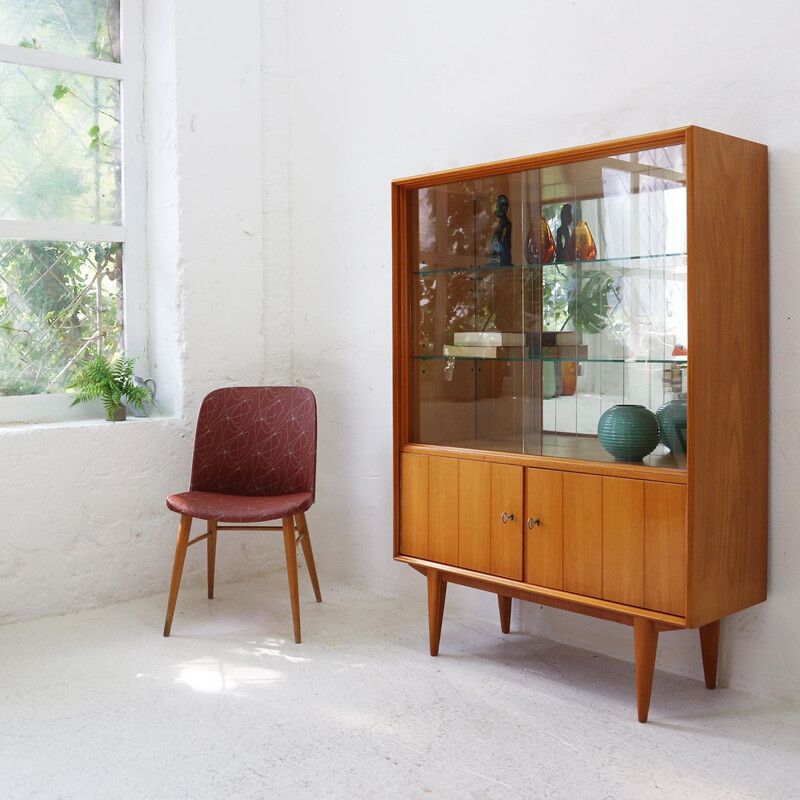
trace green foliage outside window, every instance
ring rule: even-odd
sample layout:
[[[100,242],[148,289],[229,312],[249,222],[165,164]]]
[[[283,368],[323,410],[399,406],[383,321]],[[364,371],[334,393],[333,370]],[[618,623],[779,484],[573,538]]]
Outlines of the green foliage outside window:
[[[118,225],[121,220],[120,84],[117,80],[0,63],[0,138],[4,142],[0,158],[0,217],[6,220]],[[74,378],[79,360],[99,353],[114,354],[122,345],[122,245],[118,242],[25,240],[11,238],[0,241],[0,396],[64,391]],[[119,61],[119,0],[0,0],[0,42],[107,61]]]
[[[0,325],[0,396],[64,391],[71,380],[77,359],[93,351],[115,352],[120,344],[122,327],[121,308],[122,251],[119,243],[100,243],[0,240]]]

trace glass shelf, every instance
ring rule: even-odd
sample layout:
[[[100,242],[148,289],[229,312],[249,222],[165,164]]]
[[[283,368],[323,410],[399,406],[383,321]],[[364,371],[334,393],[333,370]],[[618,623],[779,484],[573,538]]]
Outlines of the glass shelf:
[[[488,439],[465,439],[444,442],[449,447],[462,448],[466,450],[498,451],[508,453],[521,453],[539,456],[586,460],[608,463],[615,463],[615,458],[605,451],[596,436],[576,436],[547,432],[529,442],[521,442],[515,438],[504,440],[498,438]],[[642,465],[672,470],[685,471],[687,465],[685,453],[672,453],[661,443],[652,453],[643,459]]]
[[[413,359],[419,361],[461,361],[468,362],[475,361],[484,362],[557,363],[591,363],[614,364],[666,364],[682,366],[688,366],[688,356],[682,356],[667,358],[605,358],[569,356],[565,357],[542,357],[538,356],[522,357],[491,357],[469,356],[429,355],[412,355]]]
[[[679,268],[686,269],[687,252],[681,253],[668,253],[597,259],[508,265],[490,264],[449,267],[435,267],[420,269],[410,273],[414,276],[427,276],[442,273],[477,272],[517,271],[535,268],[547,267],[584,268],[599,267],[602,271],[612,273],[606,265],[619,265],[628,274],[627,264],[637,265],[647,262],[653,262],[680,259],[680,263],[670,268],[670,272]],[[656,270],[663,269],[665,265],[657,265]],[[645,268],[643,274],[651,271]]]

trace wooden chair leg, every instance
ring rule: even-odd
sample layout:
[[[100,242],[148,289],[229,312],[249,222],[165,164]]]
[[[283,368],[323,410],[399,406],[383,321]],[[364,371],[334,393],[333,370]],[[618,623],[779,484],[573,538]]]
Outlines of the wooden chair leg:
[[[708,689],[715,689],[717,682],[720,629],[720,619],[699,628],[700,639],[705,681],[705,684]]]
[[[510,627],[512,604],[512,598],[500,595],[498,595],[498,600],[501,626],[501,630],[504,634],[508,634],[510,631]]]
[[[301,643],[301,631],[298,586],[297,558],[294,521],[292,516],[282,517],[282,522],[290,595],[295,643]]]
[[[644,618],[634,617],[634,637],[638,720],[643,723],[647,721],[651,697],[658,638],[658,632],[653,621]]]
[[[307,524],[304,513],[300,512],[295,518],[300,536],[300,540],[309,575],[317,602],[322,602],[322,598],[315,565],[312,547]]]
[[[217,521],[209,520],[207,529],[208,533],[207,546],[207,574],[208,598],[213,600],[214,594],[215,562],[217,539]]]
[[[176,546],[166,617],[163,635],[169,637],[174,613],[188,544],[192,522],[192,517],[185,515],[181,515]]]
[[[429,629],[430,653],[432,657],[438,655],[446,593],[447,583],[442,576],[441,570],[427,569],[428,589]]]

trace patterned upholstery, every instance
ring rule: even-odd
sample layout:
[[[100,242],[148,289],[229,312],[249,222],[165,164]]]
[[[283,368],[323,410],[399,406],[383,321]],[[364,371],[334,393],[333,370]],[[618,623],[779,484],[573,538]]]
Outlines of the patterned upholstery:
[[[312,391],[301,387],[243,387],[214,390],[204,399],[198,415],[190,491],[167,497],[167,505],[171,510],[194,517],[222,522],[255,522],[272,520],[307,510],[314,502],[316,464],[316,403]]]
[[[313,495],[309,492],[269,497],[254,497],[192,491],[168,496],[166,505],[173,511],[201,519],[235,523],[248,523],[273,520],[303,512],[309,509],[313,502]]]

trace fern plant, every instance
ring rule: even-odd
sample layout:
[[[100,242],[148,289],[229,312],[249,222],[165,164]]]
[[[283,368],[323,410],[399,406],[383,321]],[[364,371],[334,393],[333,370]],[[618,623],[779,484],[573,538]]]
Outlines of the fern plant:
[[[104,354],[97,354],[92,359],[80,362],[80,367],[70,388],[77,390],[77,395],[71,405],[100,398],[110,420],[115,420],[118,409],[123,408],[123,398],[139,410],[144,411],[145,403],[153,403],[153,398],[149,387],[135,384],[133,372],[136,359],[122,353],[109,360]]]

